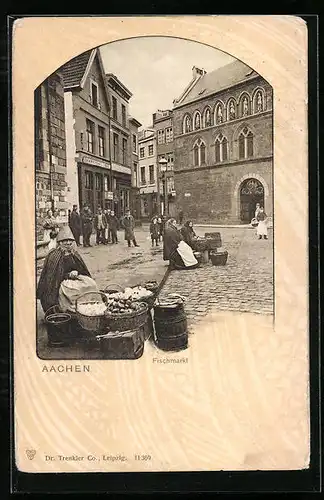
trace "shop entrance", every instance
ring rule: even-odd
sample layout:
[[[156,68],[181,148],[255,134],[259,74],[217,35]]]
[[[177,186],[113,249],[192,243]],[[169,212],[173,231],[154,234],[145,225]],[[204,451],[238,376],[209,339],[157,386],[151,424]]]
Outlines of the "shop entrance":
[[[245,180],[242,184],[240,190],[240,218],[242,223],[246,224],[250,223],[255,214],[255,208],[257,203],[260,203],[260,205],[264,206],[264,190],[263,186],[259,180],[253,178]]]

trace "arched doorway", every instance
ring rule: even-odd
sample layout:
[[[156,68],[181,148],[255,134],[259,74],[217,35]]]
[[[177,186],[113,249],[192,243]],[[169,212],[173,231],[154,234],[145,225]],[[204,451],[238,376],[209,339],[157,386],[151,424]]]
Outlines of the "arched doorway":
[[[240,188],[240,218],[242,223],[250,223],[252,218],[254,217],[255,211],[256,203],[259,203],[264,206],[264,190],[263,186],[260,181],[254,178],[250,178],[245,180],[242,184]]]

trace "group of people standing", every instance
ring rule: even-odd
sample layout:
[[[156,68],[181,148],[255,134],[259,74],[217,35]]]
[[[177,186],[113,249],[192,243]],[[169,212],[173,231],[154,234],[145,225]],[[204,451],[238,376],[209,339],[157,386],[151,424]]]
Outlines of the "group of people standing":
[[[94,216],[86,203],[81,213],[81,215],[79,214],[77,205],[73,205],[73,209],[69,214],[69,225],[77,245],[80,246],[80,237],[83,236],[83,247],[91,247],[90,238],[94,228],[96,235],[96,245],[110,243],[114,244],[118,243],[118,238],[117,233],[119,225],[119,222],[113,210],[106,209],[104,210],[100,207],[98,207],[97,212]]]

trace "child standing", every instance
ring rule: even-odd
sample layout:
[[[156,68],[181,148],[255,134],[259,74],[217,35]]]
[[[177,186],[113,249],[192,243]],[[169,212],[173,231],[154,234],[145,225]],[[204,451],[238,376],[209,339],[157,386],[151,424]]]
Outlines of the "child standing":
[[[152,248],[154,245],[154,241],[157,247],[159,244],[158,242],[160,233],[159,230],[159,225],[156,217],[154,217],[151,222],[150,227],[150,232],[152,243]]]

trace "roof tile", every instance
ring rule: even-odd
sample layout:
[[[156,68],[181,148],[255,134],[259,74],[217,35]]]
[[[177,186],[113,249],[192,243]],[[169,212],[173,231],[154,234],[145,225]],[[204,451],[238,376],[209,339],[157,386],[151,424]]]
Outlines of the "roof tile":
[[[84,74],[90,57],[93,50],[89,50],[80,55],[79,55],[72,59],[60,68],[60,71],[62,71],[64,86],[65,90],[71,87],[74,87],[80,85],[82,78]]]

